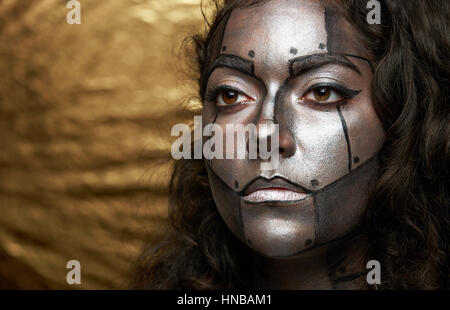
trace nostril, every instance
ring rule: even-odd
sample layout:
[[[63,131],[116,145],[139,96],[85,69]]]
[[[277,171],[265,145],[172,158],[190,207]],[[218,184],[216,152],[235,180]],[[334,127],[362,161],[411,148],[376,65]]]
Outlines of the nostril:
[[[295,141],[293,137],[289,132],[285,131],[281,132],[280,131],[279,140],[279,152],[281,157],[287,158],[292,157],[295,153],[296,149],[295,145]]]

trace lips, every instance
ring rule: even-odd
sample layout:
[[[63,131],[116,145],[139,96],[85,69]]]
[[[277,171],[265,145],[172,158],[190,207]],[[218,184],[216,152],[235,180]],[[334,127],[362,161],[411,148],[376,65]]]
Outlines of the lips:
[[[260,202],[275,201],[296,201],[301,200],[309,196],[308,194],[296,192],[285,188],[270,188],[258,190],[248,195],[244,196],[244,200],[250,202],[256,203]]]
[[[278,177],[271,180],[263,178],[258,178],[247,187],[244,191],[243,200],[250,203],[279,202],[293,202],[302,200],[311,195],[298,186],[291,183],[283,178]]]

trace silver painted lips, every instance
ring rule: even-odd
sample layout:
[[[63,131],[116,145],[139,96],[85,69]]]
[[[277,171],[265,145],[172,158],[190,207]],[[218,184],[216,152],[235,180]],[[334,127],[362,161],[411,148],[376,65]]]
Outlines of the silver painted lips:
[[[296,201],[301,200],[309,196],[308,194],[290,190],[290,189],[278,187],[269,187],[271,188],[259,189],[243,197],[244,200],[250,202],[254,203],[272,201],[276,202],[277,201]]]
[[[289,202],[303,200],[311,194],[299,186],[281,177],[277,177],[270,180],[262,177],[259,177],[249,184],[243,192],[243,200],[250,203],[275,202]]]

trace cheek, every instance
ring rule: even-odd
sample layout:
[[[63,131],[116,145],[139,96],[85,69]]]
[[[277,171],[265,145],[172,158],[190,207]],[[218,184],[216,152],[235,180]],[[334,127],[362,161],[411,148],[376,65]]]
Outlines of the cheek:
[[[358,227],[366,208],[369,190],[371,183],[375,180],[376,174],[378,168],[376,155],[339,181],[319,192],[314,196],[316,212],[318,221],[317,228],[317,244],[324,244],[343,237],[354,231]]]
[[[285,100],[279,102],[276,107],[277,121],[280,125],[280,130],[285,129],[292,134],[296,144],[296,151],[294,156],[281,160],[278,172],[293,181],[312,191],[321,190],[347,175],[372,158],[380,149],[384,140],[384,134],[381,123],[378,118],[369,97],[369,91],[363,91],[358,97],[338,105],[316,105],[304,103],[299,104],[289,99],[294,96],[288,94]]]
[[[261,165],[258,160],[249,160],[247,152],[248,131],[245,130],[246,126],[256,124],[258,113],[260,107],[255,104],[235,112],[229,112],[215,108],[207,108],[203,110],[203,128],[208,124],[213,124],[219,127],[222,136],[221,143],[221,148],[222,158],[214,158],[206,163],[213,169],[216,176],[227,186],[237,192],[242,191],[247,184],[260,175],[260,169]],[[209,137],[207,136],[203,138],[204,147]]]
[[[228,227],[233,233],[236,236],[244,242],[246,242],[244,235],[242,221],[240,206],[240,196],[235,192],[228,187],[207,164],[208,176],[214,200],[216,204],[219,213],[224,221]]]
[[[294,156],[282,160],[280,167],[280,173],[295,182],[312,191],[318,190],[324,187],[349,173],[347,164],[348,160],[346,137],[343,129],[342,122],[336,107],[332,106],[317,109],[304,105],[293,103],[291,104],[280,105],[277,119],[282,126],[286,127],[287,131],[291,132],[296,144],[296,151]]]
[[[362,96],[362,98],[358,101],[342,107],[342,114],[347,123],[351,157],[351,165],[352,169],[355,169],[367,161],[377,152],[381,149],[385,138],[384,131],[372,104],[371,100],[366,96]]]

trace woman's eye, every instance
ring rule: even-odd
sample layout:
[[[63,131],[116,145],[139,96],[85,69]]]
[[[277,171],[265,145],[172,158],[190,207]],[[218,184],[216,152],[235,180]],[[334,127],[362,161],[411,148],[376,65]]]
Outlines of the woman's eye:
[[[226,90],[221,92],[221,98],[225,104],[232,104],[236,103],[237,100],[239,95],[238,92],[231,90]]]
[[[345,98],[339,94],[334,90],[329,87],[319,87],[314,89],[305,95],[302,99],[306,99],[311,101],[315,101],[321,103],[333,103],[341,101],[341,100]]]
[[[217,99],[217,104],[220,105],[231,105],[243,103],[253,101],[253,99],[242,93],[234,90],[226,89],[221,91],[220,91],[218,96]]]

